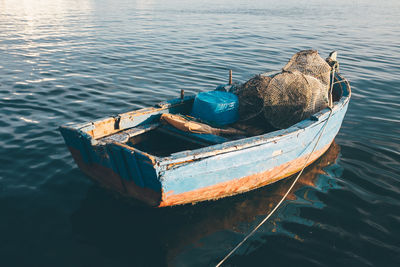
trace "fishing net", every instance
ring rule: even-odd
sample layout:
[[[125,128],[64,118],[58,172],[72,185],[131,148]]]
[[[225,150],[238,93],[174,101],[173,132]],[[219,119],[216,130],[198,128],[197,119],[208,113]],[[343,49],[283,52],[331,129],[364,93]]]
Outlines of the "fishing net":
[[[246,120],[252,118],[261,113],[264,105],[264,93],[266,92],[268,85],[271,80],[271,77],[257,75],[249,80],[237,89],[239,102],[239,116],[242,120]]]
[[[326,86],[327,90],[328,90],[330,82],[330,74],[331,68],[327,62],[320,56],[316,50],[305,50],[297,53],[293,56],[287,64],[282,70],[284,72],[293,72],[298,71],[306,75],[309,75],[319,80],[322,84]]]
[[[241,86],[238,91],[239,107],[239,114],[242,121],[248,118],[253,118],[263,112],[263,122],[270,125],[275,128],[280,129],[286,128],[294,124],[327,107],[328,103],[328,95],[330,80],[330,74],[331,68],[325,60],[320,57],[317,51],[313,50],[307,50],[296,53],[282,70],[282,72],[272,77],[256,76],[251,79]]]
[[[275,76],[271,81],[264,96],[263,110],[264,114],[264,119],[276,128],[281,129],[286,128],[298,122],[316,112],[326,107],[328,102],[327,95],[322,92],[325,90],[321,82],[317,79],[311,76],[295,71],[297,72],[284,72]]]

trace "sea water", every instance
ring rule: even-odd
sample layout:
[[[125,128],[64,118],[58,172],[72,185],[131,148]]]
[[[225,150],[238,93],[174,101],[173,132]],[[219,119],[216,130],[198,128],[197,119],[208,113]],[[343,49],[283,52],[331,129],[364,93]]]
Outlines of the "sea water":
[[[298,50],[314,48],[325,58],[333,50],[337,50],[341,73],[351,82],[353,92],[348,111],[334,145],[322,158],[306,170],[293,192],[273,217],[228,260],[226,266],[400,266],[400,242],[400,1],[297,1],[155,0],[151,1],[127,0],[0,0],[0,266],[213,266],[250,232],[274,206],[290,186],[290,179],[253,192],[217,201],[188,206],[155,210],[134,206],[95,185],[76,167],[56,127],[69,122],[83,122],[153,105],[162,100],[178,97],[182,88],[188,95],[211,89],[228,82],[228,70],[233,69],[233,81],[244,82],[257,73],[279,70]]]

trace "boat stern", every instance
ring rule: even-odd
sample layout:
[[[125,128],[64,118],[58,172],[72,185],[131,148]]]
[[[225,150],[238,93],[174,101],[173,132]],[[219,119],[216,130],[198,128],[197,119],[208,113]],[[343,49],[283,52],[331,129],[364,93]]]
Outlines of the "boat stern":
[[[94,181],[103,187],[111,190],[127,197],[132,197],[151,206],[158,206],[161,200],[161,184],[157,176],[156,163],[155,157],[141,152],[122,144],[116,143],[100,144],[89,134],[82,130],[72,126],[61,126],[59,129],[74,160],[81,170]]]

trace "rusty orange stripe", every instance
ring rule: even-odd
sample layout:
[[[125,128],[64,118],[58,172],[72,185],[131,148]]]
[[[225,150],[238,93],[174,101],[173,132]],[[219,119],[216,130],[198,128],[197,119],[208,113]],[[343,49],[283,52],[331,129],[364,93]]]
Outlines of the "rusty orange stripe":
[[[86,164],[83,160],[79,150],[69,147],[71,153],[75,161],[81,170],[96,182],[106,188],[117,192],[124,196],[134,198],[154,207],[162,207],[194,203],[207,200],[213,200],[249,191],[275,182],[291,175],[299,171],[303,166],[308,156],[307,155],[264,172],[225,182],[219,183],[214,185],[191,191],[178,194],[171,192],[166,192],[160,193],[148,188],[144,188],[137,185],[132,181],[128,181],[122,178],[111,169],[98,164]],[[330,144],[323,148],[314,152],[307,164],[307,166],[319,158],[330,146]]]
[[[68,147],[75,161],[80,169],[94,181],[101,185],[103,187],[115,191],[124,196],[134,198],[143,202],[151,206],[156,206],[160,203],[161,197],[161,192],[157,192],[149,188],[139,187],[141,186],[136,185],[134,181],[128,181],[124,179],[118,174],[111,169],[96,163],[88,164],[83,161],[81,154],[78,150],[71,147]]]
[[[173,192],[163,192],[161,202],[158,207],[161,207],[179,205],[189,203],[194,203],[207,200],[213,200],[249,191],[275,182],[300,171],[306,162],[309,155],[306,155],[266,171],[256,174],[233,180],[220,183],[195,190],[178,194],[174,194]],[[315,151],[308,161],[307,166],[316,160],[327,151],[331,144],[329,144],[319,150]]]

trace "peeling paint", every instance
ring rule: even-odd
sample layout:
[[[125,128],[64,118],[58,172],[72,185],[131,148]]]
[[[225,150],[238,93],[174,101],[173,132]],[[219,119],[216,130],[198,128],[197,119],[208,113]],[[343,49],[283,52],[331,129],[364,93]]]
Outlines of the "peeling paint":
[[[272,153],[272,156],[277,156],[282,154],[283,152],[283,150],[279,149],[281,150],[277,150]]]

